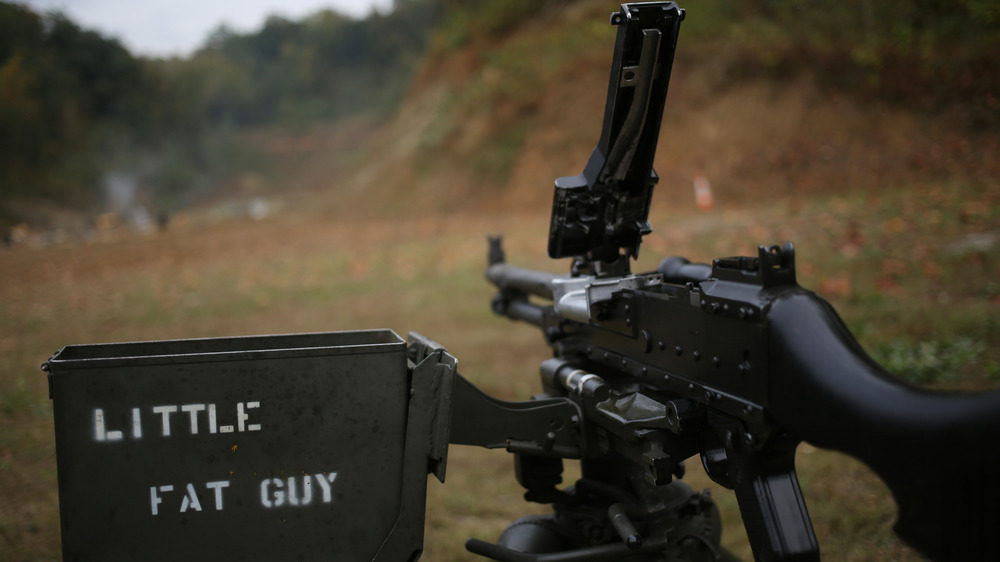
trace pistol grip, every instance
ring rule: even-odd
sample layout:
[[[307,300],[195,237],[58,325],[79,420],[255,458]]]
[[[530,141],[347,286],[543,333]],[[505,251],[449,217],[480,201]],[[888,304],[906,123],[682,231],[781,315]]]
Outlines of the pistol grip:
[[[751,446],[741,423],[715,414],[710,422],[718,431],[722,441],[702,452],[702,461],[707,474],[719,484],[735,491],[746,531],[756,560],[761,561],[819,561],[819,547],[798,481],[794,466],[795,449],[799,441],[784,435],[777,435],[760,447]]]
[[[769,561],[816,561],[820,560],[818,545],[793,466],[775,466],[773,461],[756,462],[751,460],[746,473],[738,474],[734,487],[742,516],[756,560]]]

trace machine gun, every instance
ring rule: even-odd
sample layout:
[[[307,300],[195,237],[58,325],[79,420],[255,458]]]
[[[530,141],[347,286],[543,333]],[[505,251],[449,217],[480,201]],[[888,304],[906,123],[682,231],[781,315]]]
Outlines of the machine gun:
[[[624,5],[611,19],[618,29],[601,137],[581,175],[556,179],[548,248],[550,258],[573,257],[570,275],[559,276],[507,266],[498,238],[491,241],[488,278],[499,290],[492,303],[496,313],[538,326],[555,355],[540,366],[545,395],[571,401],[583,413],[577,436],[583,478],[571,491],[556,491],[551,484],[565,454],[553,446],[548,454],[515,450],[519,481],[528,489],[527,498],[553,504],[556,515],[510,528],[499,546],[472,543],[470,549],[499,560],[585,560],[587,549],[557,556],[519,557],[509,550],[545,549],[553,543],[582,544],[613,529],[622,553],[671,548],[685,551],[677,559],[713,559],[717,554],[717,523],[710,501],[678,485],[683,460],[699,453],[707,474],[716,482],[735,491],[754,555],[758,560],[816,560],[819,550],[795,473],[794,452],[801,441],[846,453],[863,461],[887,484],[900,509],[895,532],[924,555],[941,560],[995,559],[998,555],[1000,450],[1000,393],[939,395],[902,383],[868,357],[827,302],[796,284],[794,246],[761,246],[756,256],[715,259],[710,267],[674,257],[663,260],[655,272],[633,274],[628,267],[649,227],[647,219],[655,176],[652,165],[679,27],[685,13],[672,2]]]
[[[610,20],[618,29],[601,136],[581,175],[556,179],[549,242],[552,258],[573,258],[570,274],[560,276],[508,266],[499,239],[490,241],[488,278],[499,290],[491,305],[496,313],[537,326],[554,355],[540,365],[543,392],[531,401],[507,402],[487,396],[458,374],[456,360],[441,346],[415,333],[405,342],[390,330],[66,346],[45,362],[54,406],[63,551],[66,560],[416,560],[421,555],[427,474],[444,481],[449,443],[501,448],[511,453],[527,500],[553,505],[554,514],[519,519],[493,544],[471,539],[466,546],[472,552],[500,561],[724,560],[718,511],[708,493],[694,491],[682,481],[685,460],[698,454],[709,476],[735,494],[757,560],[817,560],[820,552],[794,471],[794,452],[801,441],[847,453],[868,464],[887,484],[900,508],[896,532],[922,553],[937,560],[980,560],[1000,557],[1000,448],[1000,393],[939,394],[904,384],[867,357],[828,303],[797,285],[793,246],[761,246],[757,256],[716,259],[710,266],[667,257],[654,272],[630,272],[645,233],[655,175],[652,166],[683,11],[673,2],[626,4]],[[564,458],[580,460],[581,479],[560,490]]]

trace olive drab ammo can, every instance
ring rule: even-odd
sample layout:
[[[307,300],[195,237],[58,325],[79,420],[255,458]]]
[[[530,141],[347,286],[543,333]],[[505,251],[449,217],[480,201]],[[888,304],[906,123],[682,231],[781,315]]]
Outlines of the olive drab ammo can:
[[[65,560],[408,560],[421,550],[427,471],[425,435],[413,431],[427,413],[411,408],[411,369],[407,367],[407,343],[390,330],[67,346],[46,362],[54,408],[63,550]]]

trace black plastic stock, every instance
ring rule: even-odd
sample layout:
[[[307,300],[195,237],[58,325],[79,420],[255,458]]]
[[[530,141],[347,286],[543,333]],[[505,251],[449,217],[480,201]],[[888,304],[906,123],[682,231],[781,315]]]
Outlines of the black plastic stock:
[[[837,450],[860,459],[882,478],[892,492],[899,509],[895,532],[925,555],[938,560],[994,560],[1000,558],[1000,510],[995,503],[1000,491],[1000,392],[972,393],[940,393],[912,386],[889,374],[865,353],[829,304],[809,292],[792,292],[775,301],[769,313],[771,370],[768,411],[779,424],[815,446]]]

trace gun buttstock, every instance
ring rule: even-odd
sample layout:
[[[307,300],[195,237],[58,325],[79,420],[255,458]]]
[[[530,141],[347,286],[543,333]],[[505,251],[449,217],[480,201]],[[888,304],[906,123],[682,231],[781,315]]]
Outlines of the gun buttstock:
[[[1000,447],[1000,392],[976,393],[939,393],[909,385],[892,376],[867,356],[829,304],[810,293],[801,292],[777,299],[769,312],[772,377],[769,381],[769,412],[782,427],[795,428],[797,436],[815,445],[844,452],[866,463],[888,485],[899,508],[896,533],[929,558],[940,560],[983,560],[1000,558],[1000,541],[995,533],[1000,526],[1000,480]]]

